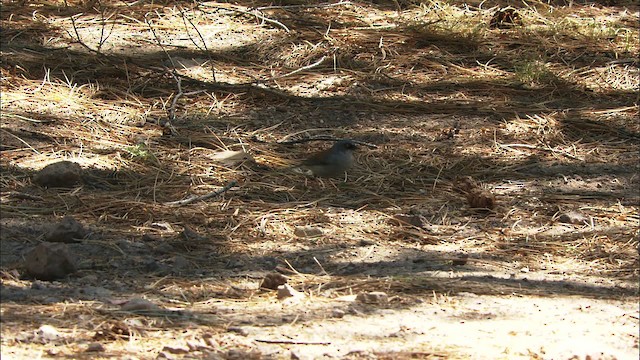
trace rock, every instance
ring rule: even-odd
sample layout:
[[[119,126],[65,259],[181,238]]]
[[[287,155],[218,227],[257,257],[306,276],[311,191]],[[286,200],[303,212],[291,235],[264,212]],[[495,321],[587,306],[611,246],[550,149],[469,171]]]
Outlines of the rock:
[[[223,357],[227,360],[256,360],[264,358],[263,354],[258,351],[247,351],[239,349],[231,349],[226,352]]]
[[[285,284],[277,287],[277,297],[280,301],[281,300],[289,298],[303,298],[305,297],[304,293],[300,292],[296,290],[288,284]]]
[[[101,344],[97,342],[93,342],[95,343],[90,343],[87,347],[85,351],[88,352],[104,352],[105,350],[104,346]]]
[[[455,266],[459,266],[466,265],[468,261],[470,255],[462,253],[464,254],[456,254],[456,258],[455,256],[451,261],[451,265]]]
[[[87,286],[77,290],[76,296],[81,299],[98,300],[103,300],[111,298],[113,291],[109,290],[102,287]]]
[[[184,225],[184,228],[180,235],[181,238],[188,241],[199,241],[204,239],[204,237],[199,234],[186,225]]]
[[[423,228],[426,222],[427,222],[423,215],[414,215],[396,214],[390,219],[390,223],[397,226],[408,225],[413,226],[419,228]]]
[[[46,166],[34,175],[33,182],[43,187],[71,187],[82,181],[82,169],[79,164],[68,161],[58,161],[60,162],[53,163]]]
[[[231,326],[227,328],[228,333],[229,332],[233,332],[243,336],[248,336],[249,334],[248,330],[242,327],[238,326]]]
[[[454,186],[454,190],[458,192],[463,194],[471,192],[473,190],[479,189],[480,187],[476,181],[470,176],[465,176],[461,177],[457,177],[454,181],[453,186]]]
[[[454,190],[465,195],[465,196],[471,209],[493,210],[496,205],[496,200],[494,195],[489,191],[482,188],[476,181],[476,180],[469,176],[457,177],[454,182]]]
[[[344,310],[335,308],[335,309],[332,310],[331,315],[334,318],[343,318],[346,314],[346,312]]]
[[[242,150],[237,151],[229,150],[224,150],[226,151],[221,151],[214,154],[213,159],[219,162],[228,166],[235,165],[239,164],[246,161],[255,162],[255,161],[251,155]]]
[[[34,338],[35,341],[45,344],[58,339],[62,337],[62,335],[54,326],[44,324],[36,332]]]
[[[203,340],[189,339],[191,340],[186,340],[186,344],[189,350],[192,351],[198,351],[207,350],[208,346],[205,344]]]
[[[279,286],[283,285],[287,283],[287,277],[281,274],[277,273],[270,273],[265,276],[261,284],[260,283],[260,288],[270,289],[273,290],[277,290]]]
[[[356,301],[367,304],[383,304],[388,302],[388,296],[386,293],[377,291],[376,292],[360,293],[356,296]]]
[[[469,204],[470,208],[476,209],[493,210],[496,204],[495,196],[487,190],[476,189],[469,192],[465,195]]]
[[[77,242],[85,237],[88,233],[83,226],[83,225],[70,216],[65,216],[60,223],[54,225],[46,235],[44,240],[51,242],[55,242],[70,243]]]
[[[362,239],[361,241],[360,239],[359,245],[364,247],[365,246],[369,246],[376,245],[376,242],[371,240],[366,239]]]
[[[156,359],[159,360],[172,360],[176,358],[176,357],[172,355],[168,352],[162,351],[160,351],[157,356]]]
[[[142,312],[149,311],[156,311],[161,310],[159,306],[153,303],[148,300],[140,298],[133,298],[121,306],[122,311],[129,311],[133,312],[142,311]]]
[[[185,347],[179,347],[165,346],[162,350],[163,352],[167,352],[171,354],[185,354],[189,353],[189,349]]]
[[[568,211],[559,215],[558,220],[559,222],[572,224],[581,225],[587,224],[589,223],[589,219],[584,215],[576,211]]]
[[[173,271],[179,273],[187,270],[192,269],[191,263],[184,257],[180,255],[176,255],[173,259]]]
[[[48,281],[63,278],[76,271],[76,266],[72,255],[70,254],[66,244],[56,243],[49,243],[45,242],[40,244],[28,252],[25,257],[25,267],[28,273],[37,279]]]
[[[319,237],[323,235],[324,234],[322,229],[317,227],[309,226],[297,226],[294,231],[294,235],[295,235],[299,237],[304,237],[308,238]]]

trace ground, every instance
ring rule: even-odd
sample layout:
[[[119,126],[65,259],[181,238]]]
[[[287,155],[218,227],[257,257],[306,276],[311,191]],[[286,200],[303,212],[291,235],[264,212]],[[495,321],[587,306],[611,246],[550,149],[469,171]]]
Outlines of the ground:
[[[520,2],[498,1],[409,1],[315,2],[54,1],[2,1],[1,198],[1,358],[6,359],[44,358],[387,359],[638,359],[638,292],[640,223],[639,6],[632,1]],[[27,271],[26,256],[68,215],[84,226],[82,238],[65,245],[77,270],[55,281],[37,279]],[[343,179],[315,179],[290,170],[292,165],[341,137],[359,141],[355,165]],[[65,159],[81,165],[81,181],[66,187],[45,186],[34,175],[47,165]],[[279,299],[275,291],[260,286],[268,274],[281,274],[298,295]]]

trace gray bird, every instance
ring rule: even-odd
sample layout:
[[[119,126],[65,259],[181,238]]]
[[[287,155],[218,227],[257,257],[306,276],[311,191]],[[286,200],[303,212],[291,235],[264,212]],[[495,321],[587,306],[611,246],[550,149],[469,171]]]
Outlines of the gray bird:
[[[305,170],[312,175],[318,177],[343,177],[346,171],[352,166],[354,161],[353,152],[357,147],[356,143],[350,140],[339,140],[332,147],[314,154],[302,162],[298,168]]]

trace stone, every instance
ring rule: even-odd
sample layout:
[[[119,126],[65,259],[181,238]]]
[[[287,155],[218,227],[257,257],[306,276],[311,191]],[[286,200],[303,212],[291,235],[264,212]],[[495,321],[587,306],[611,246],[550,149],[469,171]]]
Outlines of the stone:
[[[584,215],[576,211],[568,211],[564,213],[563,213],[558,217],[558,221],[564,223],[579,225],[589,224],[589,219]]]
[[[46,242],[40,244],[28,252],[25,257],[25,266],[27,273],[37,279],[41,280],[50,281],[63,278],[76,271],[76,266],[74,260],[74,256],[71,255],[66,244],[58,243],[50,243]]]
[[[49,342],[54,341],[62,337],[62,334],[54,327],[50,325],[45,324],[40,327],[35,333],[34,340],[44,344]]]
[[[160,309],[160,307],[148,300],[140,298],[133,298],[122,305],[121,309],[124,311],[129,311],[133,312],[142,311],[142,312],[149,311],[156,311]]]
[[[69,161],[59,161],[46,166],[35,174],[33,178],[33,182],[43,187],[71,187],[81,182],[82,180],[82,169],[79,164]]]
[[[287,277],[281,274],[277,273],[268,273],[264,278],[261,284],[260,283],[260,288],[275,290],[277,290],[279,286],[283,285],[287,283]]]
[[[297,226],[294,231],[294,235],[300,237],[304,237],[308,238],[319,237],[323,235],[324,234],[322,229],[317,227],[309,226]]]
[[[49,232],[45,235],[45,240],[51,242],[55,242],[70,243],[77,242],[84,238],[88,233],[83,226],[83,225],[70,216],[66,216],[57,224],[53,225]]]
[[[164,352],[166,352],[172,354],[185,354],[189,353],[189,349],[187,347],[171,346],[166,346],[161,350]]]
[[[236,333],[243,336],[248,336],[249,334],[248,330],[245,328],[238,326],[231,326],[227,328],[227,331],[230,332]]]
[[[304,293],[299,292],[289,285],[288,284],[284,284],[284,285],[279,286],[277,292],[277,297],[279,300],[283,300],[289,298],[301,298],[305,297]]]
[[[189,270],[193,268],[190,262],[184,257],[180,255],[177,255],[173,257],[173,271],[179,273]]]
[[[476,189],[466,193],[466,197],[470,208],[476,209],[493,210],[496,205],[496,201],[495,197],[492,193],[487,190]]]
[[[85,351],[88,352],[104,352],[105,350],[104,346],[101,344],[97,342],[93,342],[95,343],[90,343],[87,347]]]
[[[383,304],[388,302],[388,295],[384,292],[377,291],[373,292],[367,292],[359,293],[356,297],[356,301],[367,304]]]

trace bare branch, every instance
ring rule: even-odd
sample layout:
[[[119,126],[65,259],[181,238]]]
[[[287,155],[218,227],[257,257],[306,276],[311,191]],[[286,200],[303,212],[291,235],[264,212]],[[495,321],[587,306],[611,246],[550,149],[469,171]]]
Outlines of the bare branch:
[[[352,1],[341,1],[337,3],[328,3],[313,5],[298,5],[268,6],[258,7],[254,9],[261,10],[285,9],[308,8],[325,8],[352,4]]]
[[[313,141],[336,141],[349,140],[357,144],[369,147],[370,148],[377,148],[378,146],[374,144],[357,140],[351,139],[338,138],[330,136],[318,136],[314,137],[305,138],[290,140],[282,141],[278,141],[275,143],[283,145],[288,145]]]
[[[262,21],[276,25],[280,27],[288,33],[290,32],[289,28],[285,25],[278,21],[267,17],[261,14],[259,10],[247,11],[239,9],[233,8],[224,7],[205,3],[201,3],[197,3],[201,6],[209,7],[218,9],[223,10],[231,11],[247,15],[255,16],[257,18],[262,20]]]
[[[274,80],[279,79],[290,76],[303,71],[306,70],[319,66],[326,58],[326,56],[321,56],[323,57],[314,63],[309,65],[305,66],[290,72],[286,74],[273,77],[268,80]]]
[[[180,7],[180,11],[187,34],[194,45],[199,49],[207,54],[208,59],[211,66],[212,76],[213,81],[216,82],[216,76],[212,58],[204,38],[199,30],[189,17],[188,18],[184,12],[182,7]],[[204,51],[191,36],[186,23],[188,21],[190,25],[191,25],[198,35],[203,45]]]
[[[214,192],[210,193],[200,196],[196,196],[194,195],[182,200],[164,203],[165,205],[174,206],[180,206],[189,204],[194,202],[206,200],[220,195],[229,190],[238,184],[236,180],[234,180],[222,188]]]
[[[76,15],[70,15],[70,19],[72,23],[72,25],[76,38],[77,42],[82,46],[88,50],[92,52],[100,54],[101,53],[97,50],[93,49],[83,42],[79,34],[74,17]],[[68,0],[64,0],[65,8],[69,8],[67,1]]]

